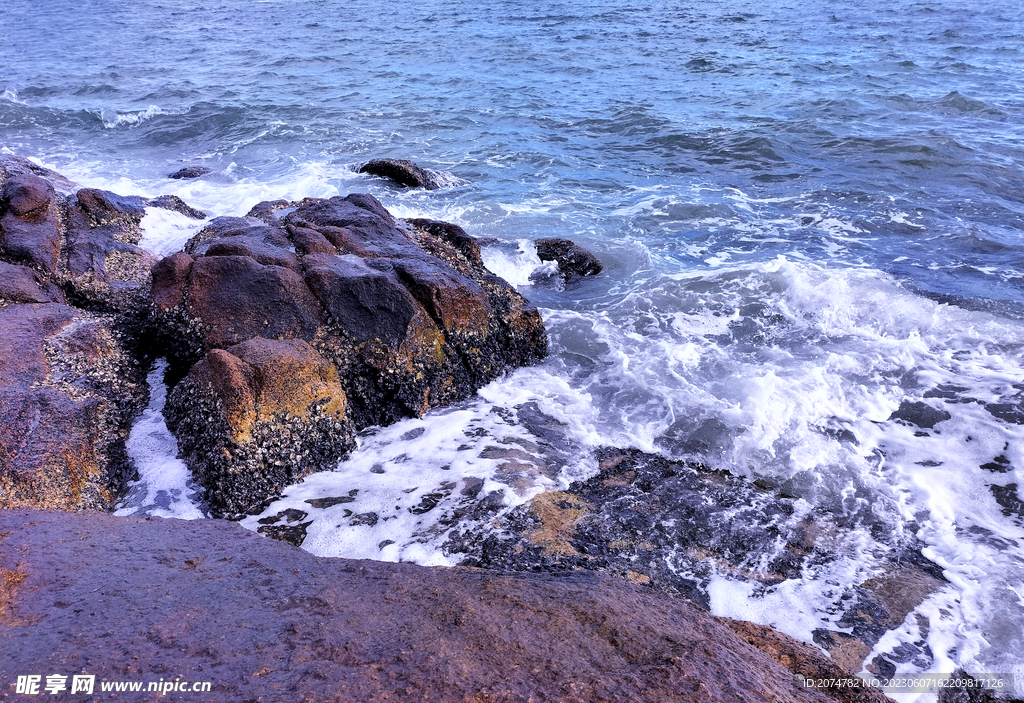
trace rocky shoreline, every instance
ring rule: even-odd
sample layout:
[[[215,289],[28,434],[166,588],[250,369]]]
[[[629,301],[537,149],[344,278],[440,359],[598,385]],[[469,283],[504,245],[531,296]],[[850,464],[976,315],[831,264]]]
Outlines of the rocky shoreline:
[[[693,563],[747,567],[726,542],[702,541],[700,530],[715,531],[713,510],[692,535],[660,533],[654,520],[682,510],[661,486],[725,506],[747,499],[752,513],[729,536],[747,542],[781,539],[785,546],[765,573],[768,580],[785,577],[809,555],[828,556],[813,519],[800,522],[784,497],[741,481],[629,452],[606,450],[600,475],[504,515],[503,539],[453,529],[448,549],[481,569],[431,569],[409,565],[322,559],[219,520],[191,522],[117,518],[90,511],[110,511],[135,475],[124,441],[148,397],[145,376],[156,356],[167,356],[171,389],[165,413],[182,455],[218,517],[255,515],[287,485],[337,462],[352,446],[355,432],[459,401],[510,369],[540,361],[547,352],[547,336],[537,309],[482,264],[479,243],[456,225],[424,219],[398,220],[369,195],[259,203],[246,217],[216,217],[174,255],[158,260],[139,246],[145,207],[168,208],[198,219],[206,216],[171,196],[149,199],[81,188],[25,159],[5,155],[0,162],[0,537],[3,582],[0,597],[6,676],[0,698],[15,698],[13,678],[41,667],[114,679],[207,676],[220,689],[210,700],[380,700],[825,700],[824,694],[798,685],[798,676],[848,676],[882,633],[940,583],[942,572],[912,559],[857,602],[860,620],[814,638],[833,658],[764,627],[711,618],[683,598],[704,606],[700,589],[657,566],[667,549],[693,541]],[[565,240],[549,240],[546,256],[561,263],[566,280],[600,271],[600,261]],[[494,506],[474,493],[457,520],[492,520]],[[261,532],[298,544],[303,536],[270,520]],[[845,700],[885,700],[876,690],[829,691]],[[917,584],[908,597],[893,597],[896,582]]]

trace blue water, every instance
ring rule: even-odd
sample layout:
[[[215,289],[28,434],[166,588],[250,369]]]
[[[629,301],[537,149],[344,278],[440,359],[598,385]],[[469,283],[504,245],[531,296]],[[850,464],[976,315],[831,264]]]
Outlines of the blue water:
[[[1015,671],[1024,679],[1024,517],[1019,506],[1024,470],[1024,4],[992,0],[851,0],[810,6],[786,0],[669,2],[439,2],[221,1],[191,9],[169,2],[5,0],[0,19],[0,145],[88,184],[147,195],[174,193],[212,214],[242,214],[258,200],[370,191],[398,214],[445,218],[507,244],[490,252],[489,262],[542,308],[552,339],[552,359],[494,385],[459,413],[484,427],[491,408],[532,401],[564,423],[581,456],[557,478],[537,476],[537,491],[594,469],[588,446],[635,446],[749,475],[791,480],[813,507],[860,501],[864,524],[915,535],[952,583],[918,608],[926,633],[911,618],[880,648],[918,637],[927,639],[933,658],[907,670]],[[564,235],[595,251],[606,264],[604,275],[569,287],[530,282],[532,238]],[[470,184],[436,192],[402,191],[354,171],[370,157],[404,157],[463,178]],[[769,598],[716,584],[713,590],[746,602],[713,602],[717,611],[762,619],[785,629]],[[809,574],[794,587],[792,607],[810,618],[829,619],[820,577]],[[323,533],[320,553],[375,556],[380,538]],[[904,402],[923,403],[951,415],[928,432],[891,417]],[[377,556],[443,563],[454,558],[389,532],[395,543]],[[883,540],[849,550],[849,584],[867,579]],[[410,456],[397,430],[366,440],[378,455]],[[190,230],[154,226],[154,249],[172,251]],[[170,181],[165,175],[191,163],[215,170],[201,181]],[[443,462],[428,458],[417,469],[420,480]],[[490,466],[478,454],[465,475]],[[362,472],[364,457],[356,455],[345,470]]]

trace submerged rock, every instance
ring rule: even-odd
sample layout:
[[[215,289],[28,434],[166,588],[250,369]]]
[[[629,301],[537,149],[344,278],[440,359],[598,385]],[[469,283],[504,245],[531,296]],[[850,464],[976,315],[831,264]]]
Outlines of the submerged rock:
[[[504,281],[485,269],[473,239],[457,226],[428,220],[398,221],[372,196],[355,194],[343,198],[307,199],[290,210],[284,202],[263,203],[244,218],[217,218],[188,242],[185,251],[166,258],[153,267],[152,313],[169,353],[182,372],[206,356],[205,376],[214,352],[256,338],[304,341],[335,368],[346,404],[343,420],[357,429],[376,424],[388,424],[467,397],[505,371],[540,360],[546,353],[547,338],[538,311]],[[180,442],[205,448],[185,455],[197,476],[217,476],[238,471],[253,476],[256,460],[273,472],[264,454],[246,454],[244,472],[232,446],[213,446],[192,436],[202,430],[185,422],[173,425]],[[196,414],[199,395],[193,391],[171,394],[167,412],[184,419]],[[278,482],[274,478],[262,498],[247,488],[244,500],[224,494],[211,496],[213,504],[253,510]],[[203,485],[215,493],[227,490],[227,483],[207,480]],[[229,417],[226,438],[242,432]],[[334,458],[338,459],[348,445],[338,442]]]
[[[769,640],[764,635],[734,634],[732,622],[711,617],[682,600],[598,573],[514,574],[317,557],[282,542],[262,538],[234,524],[215,520],[184,521],[16,511],[0,513],[1,621],[8,626],[4,666],[11,673],[39,671],[95,675],[96,691],[104,681],[169,681],[167,671],[187,682],[211,682],[202,701],[311,700],[548,701],[564,702],[633,701],[821,703],[830,700],[753,645]],[[776,633],[773,654],[817,663],[830,679],[850,677],[811,648]],[[878,694],[845,700],[884,701]],[[74,578],[53,578],[56,573],[74,573]]]
[[[807,502],[761,487],[744,478],[634,450],[607,449],[599,450],[600,472],[589,480],[573,482],[566,490],[541,494],[531,502],[507,512],[481,501],[476,509],[462,508],[442,549],[463,565],[515,571],[556,571],[578,569],[605,571],[685,597],[707,610],[712,606],[708,590],[713,578],[737,579],[769,589],[788,579],[799,579],[804,569],[822,570],[842,557],[843,536],[858,525],[837,526],[828,509],[811,510]],[[874,673],[890,675],[895,670],[891,656],[883,653],[865,662],[875,644],[945,583],[941,569],[923,557],[917,542],[890,536],[892,552],[875,577],[860,584],[837,590],[833,613],[836,629],[814,631],[814,640],[842,666],[859,671],[865,664]],[[927,658],[931,655],[922,639],[900,656]]]
[[[407,187],[420,187],[430,191],[456,185],[465,185],[465,181],[446,173],[429,170],[421,167],[411,161],[385,158],[372,160],[362,165],[359,169],[358,173],[366,173],[389,179],[399,185]]]
[[[168,175],[168,178],[175,179],[192,179],[201,177],[212,172],[211,168],[204,166],[193,165],[184,167],[175,172]]]
[[[560,238],[546,238],[535,241],[538,257],[543,261],[557,261],[562,278],[569,282],[585,276],[598,274],[603,270],[603,266],[597,257],[589,251],[569,240]]]

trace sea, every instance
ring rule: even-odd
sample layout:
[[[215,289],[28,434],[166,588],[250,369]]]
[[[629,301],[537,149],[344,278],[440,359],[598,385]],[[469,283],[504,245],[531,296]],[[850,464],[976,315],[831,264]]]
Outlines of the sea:
[[[461,404],[360,434],[358,449],[337,467],[289,488],[265,515],[300,506],[311,521],[302,547],[320,555],[453,565],[460,556],[445,549],[445,525],[415,506],[471,480],[498,494],[508,509],[598,473],[598,447],[633,448],[782,487],[809,512],[834,515],[845,531],[837,561],[766,589],[724,570],[705,584],[713,613],[767,623],[810,643],[815,627],[831,626],[838,595],[876,576],[897,537],[939,567],[946,580],[878,641],[866,660],[920,639],[927,654],[899,664],[900,673],[1013,673],[1024,691],[1024,5],[1012,0],[700,0],[490,0],[401,3],[376,0],[133,0],[4,0],[0,15],[0,148],[52,168],[85,186],[147,196],[174,194],[212,216],[245,214],[257,201],[371,193],[397,216],[445,219],[486,240],[485,262],[540,308],[551,341],[544,363],[507,373]],[[151,373],[152,401],[129,441],[141,475],[118,513],[201,518],[207,513],[159,413],[165,391],[160,365]],[[604,273],[568,284],[536,256],[534,239],[567,237],[600,257]],[[405,189],[357,171],[362,162],[383,157],[408,159],[454,178],[442,190]],[[144,245],[160,256],[178,250],[203,224],[153,208],[144,219]],[[515,420],[525,406],[556,424],[568,450],[554,472],[533,424]],[[526,468],[509,481],[492,448],[513,443]],[[355,525],[338,518],[342,509],[391,517]],[[205,166],[211,173],[195,180],[167,178],[182,166]],[[308,499],[355,495],[349,504],[315,509]],[[931,692],[899,700],[935,700]]]

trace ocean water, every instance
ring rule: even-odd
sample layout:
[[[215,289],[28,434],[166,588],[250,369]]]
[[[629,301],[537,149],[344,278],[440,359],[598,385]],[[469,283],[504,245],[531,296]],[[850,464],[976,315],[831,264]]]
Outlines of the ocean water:
[[[1024,686],[1024,83],[1024,6],[1003,0],[846,0],[814,6],[784,0],[627,3],[615,0],[392,3],[318,0],[220,0],[193,7],[159,0],[5,1],[0,14],[0,147],[51,167],[84,185],[149,196],[172,193],[213,215],[241,215],[259,200],[370,192],[398,215],[445,219],[498,243],[485,249],[486,262],[541,308],[552,342],[549,360],[501,378],[461,405],[364,434],[352,458],[289,489],[265,515],[296,507],[311,515],[304,547],[318,554],[450,564],[441,514],[472,486],[512,506],[596,472],[595,446],[634,447],[785,486],[811,510],[832,511],[850,528],[847,551],[831,572],[805,572],[767,591],[724,572],[707,585],[714,612],[765,622],[804,639],[832,616],[835,593],[872,577],[894,538],[915,540],[948,580],[875,645],[873,656],[923,638],[930,656],[902,663],[901,671],[1013,672]],[[158,373],[154,398],[130,445],[145,475],[121,511],[196,517],[203,512],[159,417]],[[607,268],[599,277],[564,286],[537,258],[532,239],[565,236],[597,253]],[[439,191],[401,190],[355,170],[371,157],[407,158],[466,180],[468,184]],[[175,252],[200,224],[154,209],[145,220],[146,245],[159,254]],[[171,181],[166,175],[185,165],[207,165],[213,172],[199,180]],[[321,510],[306,501],[333,495],[353,499]]]

